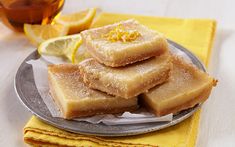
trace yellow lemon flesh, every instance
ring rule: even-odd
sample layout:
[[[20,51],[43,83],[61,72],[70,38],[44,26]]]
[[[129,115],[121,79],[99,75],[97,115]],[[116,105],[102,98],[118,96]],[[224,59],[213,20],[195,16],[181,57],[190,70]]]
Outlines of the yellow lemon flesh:
[[[89,8],[91,9],[87,9],[87,10],[71,14],[63,15],[62,15],[58,17],[53,21],[57,24],[59,24],[64,26],[68,29],[68,33],[71,34],[78,33],[89,28],[95,16],[96,12],[96,8]]]
[[[67,28],[64,27],[64,26],[57,24],[53,25],[47,24],[49,25],[36,25],[24,24],[24,31],[26,35],[33,44],[38,45],[44,41],[48,39],[57,37],[66,35],[68,32]]]
[[[39,54],[44,55],[42,54],[47,55],[58,56],[65,57],[71,61],[73,64],[75,61],[75,59],[77,51],[79,47],[82,43],[82,40],[80,34],[75,34],[77,35],[72,35],[60,37],[50,39],[43,42],[39,45],[38,50]]]

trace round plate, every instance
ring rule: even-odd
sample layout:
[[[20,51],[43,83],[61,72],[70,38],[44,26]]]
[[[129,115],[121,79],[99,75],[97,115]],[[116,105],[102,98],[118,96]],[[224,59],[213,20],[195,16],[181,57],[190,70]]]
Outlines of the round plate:
[[[35,115],[44,121],[54,126],[68,131],[82,134],[86,134],[100,136],[124,136],[141,134],[158,130],[177,124],[184,120],[193,114],[201,105],[198,105],[194,107],[181,112],[174,116],[172,122],[163,122],[147,123],[131,125],[121,125],[109,126],[101,123],[99,124],[93,124],[86,122],[81,122],[70,120],[64,120],[66,119],[52,117],[47,107],[43,101],[35,85],[33,73],[32,66],[26,63],[28,60],[40,58],[36,50],[28,56],[23,62],[19,68],[16,75],[15,80],[14,87],[15,85],[15,90],[20,100],[24,105],[28,109]],[[168,40],[171,49],[176,48],[174,49],[180,50],[186,54],[199,69],[205,71],[203,64],[189,51],[183,47],[172,41]]]

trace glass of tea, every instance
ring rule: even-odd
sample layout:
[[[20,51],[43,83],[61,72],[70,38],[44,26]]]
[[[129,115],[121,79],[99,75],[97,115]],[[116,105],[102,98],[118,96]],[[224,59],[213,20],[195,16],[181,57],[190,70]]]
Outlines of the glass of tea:
[[[51,23],[53,19],[61,10],[64,4],[64,0],[0,0],[0,11],[3,23],[9,27],[15,30],[22,32],[24,23],[33,24],[47,24]]]

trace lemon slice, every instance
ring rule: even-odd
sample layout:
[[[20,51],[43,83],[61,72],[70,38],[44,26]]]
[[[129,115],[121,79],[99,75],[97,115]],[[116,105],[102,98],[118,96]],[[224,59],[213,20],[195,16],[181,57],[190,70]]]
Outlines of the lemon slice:
[[[39,45],[38,50],[39,54],[49,55],[56,56],[66,57],[68,59],[73,63],[75,62],[75,59],[76,53],[79,47],[82,43],[82,40],[80,34],[76,34],[78,35],[74,35],[59,37],[50,39],[45,41]]]
[[[54,25],[49,25],[51,24],[45,25],[36,25],[24,24],[24,31],[26,35],[33,44],[38,45],[42,42],[48,39],[52,38],[66,35],[68,32],[67,28],[64,27],[64,26],[56,24]]]
[[[60,24],[68,28],[69,32],[68,30],[69,34],[71,34],[78,33],[89,28],[95,16],[96,12],[96,8],[91,8],[84,11],[79,12],[71,14],[63,15],[61,15],[54,20],[54,21],[56,24]]]
[[[74,63],[79,63],[84,60],[88,58],[91,58],[91,56],[88,52],[85,46],[81,45],[78,49],[78,50],[75,55],[75,58]]]

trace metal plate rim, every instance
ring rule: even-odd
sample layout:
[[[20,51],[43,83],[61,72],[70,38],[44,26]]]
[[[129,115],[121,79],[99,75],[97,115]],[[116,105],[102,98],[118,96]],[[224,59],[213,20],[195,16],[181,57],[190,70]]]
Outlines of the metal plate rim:
[[[45,122],[50,124],[56,127],[70,132],[83,134],[86,135],[106,136],[112,137],[119,136],[128,136],[142,134],[155,131],[169,127],[179,123],[184,120],[191,116],[201,105],[198,105],[193,108],[192,109],[188,114],[181,117],[176,120],[174,120],[171,122],[164,124],[166,125],[156,126],[151,128],[145,129],[146,128],[135,130],[133,130],[129,131],[129,130],[122,132],[115,132],[117,133],[109,132],[107,133],[91,131],[90,130],[76,129],[77,130],[70,128],[70,127],[59,124],[56,122],[50,119],[48,119],[48,116],[42,114],[38,114],[31,106],[31,105],[27,103],[23,97],[24,97],[23,93],[19,87],[17,81],[20,77],[20,70],[25,63],[36,51],[34,51],[23,61],[18,70],[15,76],[14,81],[14,88],[18,98],[23,105],[33,114]],[[168,43],[172,45],[178,49],[186,53],[189,57],[197,62],[197,67],[206,72],[206,70],[204,66],[200,60],[188,50],[180,45],[174,42],[175,41],[168,40]]]

